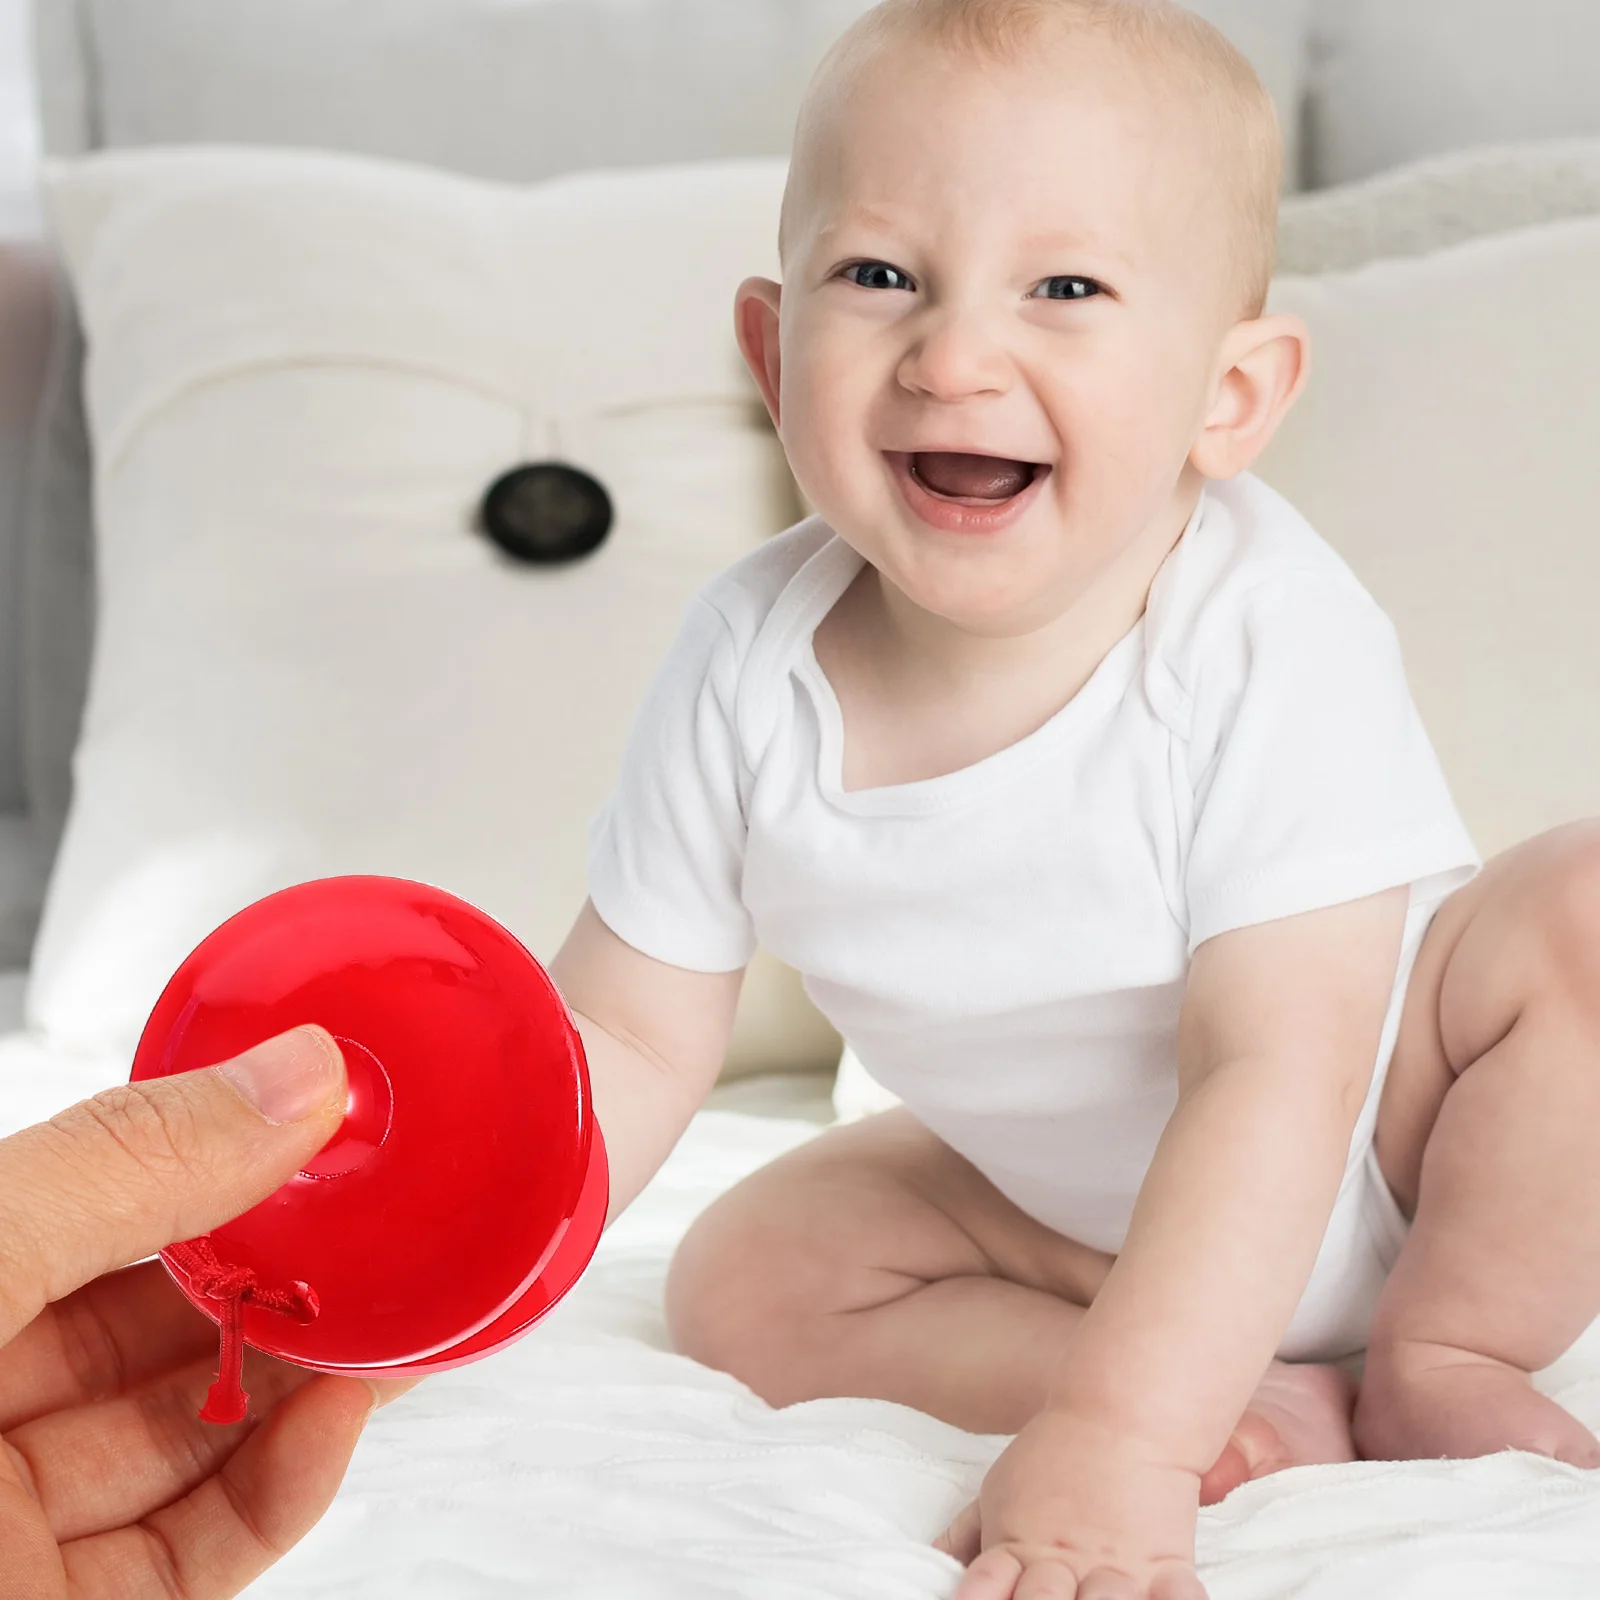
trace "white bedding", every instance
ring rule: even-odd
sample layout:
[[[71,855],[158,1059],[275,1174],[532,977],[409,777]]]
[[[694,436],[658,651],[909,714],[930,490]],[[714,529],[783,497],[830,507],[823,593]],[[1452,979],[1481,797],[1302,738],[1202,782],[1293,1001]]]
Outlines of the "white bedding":
[[[952,1593],[959,1569],[927,1544],[976,1487],[1004,1439],[964,1433],[902,1406],[870,1400],[823,1400],[774,1412],[735,1381],[668,1352],[658,1304],[672,1244],[699,1209],[740,1175],[818,1132],[818,1084],[800,1080],[743,1086],[718,1100],[797,1114],[704,1110],[653,1184],[606,1236],[586,1278],[532,1335],[498,1357],[433,1378],[374,1418],[331,1512],[296,1550],[249,1591],[254,1600],[502,1600],[524,1596],[798,1599],[825,1596],[926,1600]],[[1508,1454],[1473,1462],[1377,1463],[1298,1469],[1245,1487],[1200,1517],[1199,1560],[1213,1600],[1590,1600],[1600,1593],[1600,1476],[1532,1457]],[[114,1062],[54,1057],[25,1035],[0,1038],[0,1134],[121,1076]],[[1539,1381],[1592,1427],[1600,1426],[1600,1333],[1594,1331]]]

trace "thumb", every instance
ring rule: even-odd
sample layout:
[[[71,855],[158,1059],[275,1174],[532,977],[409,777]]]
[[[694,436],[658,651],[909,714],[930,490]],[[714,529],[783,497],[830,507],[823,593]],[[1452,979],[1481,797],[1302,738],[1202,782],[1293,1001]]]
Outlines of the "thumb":
[[[275,1037],[216,1067],[118,1086],[0,1142],[0,1347],[46,1305],[111,1269],[142,1259],[172,1242],[192,1238],[244,1212],[278,1188],[333,1136],[344,1116],[346,1076],[338,1045],[324,1029],[306,1025]]]

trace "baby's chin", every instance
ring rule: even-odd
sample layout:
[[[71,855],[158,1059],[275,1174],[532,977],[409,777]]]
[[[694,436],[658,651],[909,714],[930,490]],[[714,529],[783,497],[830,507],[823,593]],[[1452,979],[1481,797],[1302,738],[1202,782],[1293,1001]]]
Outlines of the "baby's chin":
[[[1002,639],[1019,638],[1036,632],[1055,620],[1035,588],[1024,586],[997,586],[985,592],[974,593],[970,586],[928,584],[923,582],[907,588],[895,587],[926,615],[937,618],[955,632],[974,638]],[[879,572],[886,582],[894,583],[893,577]]]
[[[1013,536],[982,540],[964,536],[929,536],[928,530],[901,526],[887,529],[881,521],[858,538],[837,530],[878,572],[880,579],[902,600],[964,634],[992,638],[1021,637],[1051,623],[1060,607],[1052,607],[1050,596],[1065,588],[1066,577],[1049,558],[1050,540]]]
[[[795,475],[807,502],[905,601],[967,633],[1003,638],[1028,633],[1052,620],[1048,596],[1070,585],[1070,576],[1059,570],[1064,546],[1058,508],[1046,491],[1052,486],[1042,478],[1004,526],[961,532],[923,519],[875,458],[861,474],[849,478],[836,473],[819,482]]]

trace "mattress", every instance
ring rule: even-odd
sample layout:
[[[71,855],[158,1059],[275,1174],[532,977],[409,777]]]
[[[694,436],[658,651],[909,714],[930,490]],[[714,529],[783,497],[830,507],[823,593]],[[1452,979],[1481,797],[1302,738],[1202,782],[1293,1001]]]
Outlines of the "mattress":
[[[659,1304],[672,1246],[704,1205],[747,1172],[817,1134],[828,1109],[816,1079],[767,1079],[729,1087],[700,1112],[656,1179],[605,1236],[589,1271],[563,1303],[522,1342],[484,1362],[433,1377],[373,1418],[331,1511],[304,1541],[248,1591],[253,1600],[498,1600],[534,1595],[589,1600],[817,1600],[928,1600],[953,1594],[960,1569],[929,1543],[974,1492],[1005,1438],[969,1434],[901,1405],[864,1399],[825,1399],[774,1411],[738,1382],[670,1351]],[[1600,1590],[1600,1474],[1513,1452],[1470,1462],[1363,1463],[1295,1469],[1241,1488],[1199,1519],[1198,1558],[1213,1600],[1591,1600]],[[0,1039],[0,1133],[121,1076],[117,1062],[61,1058],[26,1034]],[[1540,1387],[1600,1428],[1600,1338],[1595,1329],[1539,1379]]]

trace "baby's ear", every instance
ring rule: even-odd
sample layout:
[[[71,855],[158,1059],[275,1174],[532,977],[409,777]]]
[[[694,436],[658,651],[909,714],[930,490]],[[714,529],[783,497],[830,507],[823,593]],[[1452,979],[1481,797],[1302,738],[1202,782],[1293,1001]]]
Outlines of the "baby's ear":
[[[1311,333],[1302,319],[1291,314],[1276,314],[1237,323],[1226,335],[1219,352],[1218,367],[1210,407],[1188,460],[1207,479],[1228,479],[1249,468],[1267,446],[1310,375]]]
[[[775,428],[779,423],[780,361],[779,338],[779,313],[781,285],[769,279],[753,277],[743,281],[736,292],[734,314],[736,336],[745,361],[755,379]]]

